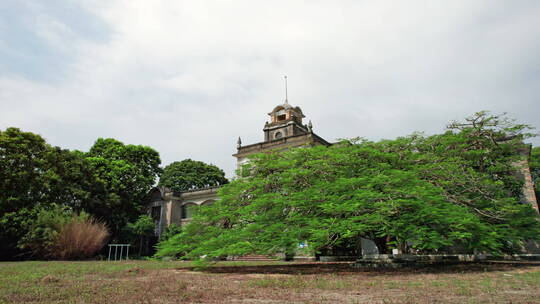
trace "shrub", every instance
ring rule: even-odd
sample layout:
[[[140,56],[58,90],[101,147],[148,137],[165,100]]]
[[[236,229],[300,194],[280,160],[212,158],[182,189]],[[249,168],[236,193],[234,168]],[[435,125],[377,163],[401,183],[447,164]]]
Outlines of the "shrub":
[[[182,232],[182,227],[179,225],[173,223],[169,225],[161,235],[160,237],[160,241],[165,241],[167,240],[173,236]]]
[[[53,243],[50,249],[50,254],[53,258],[62,259],[80,259],[94,256],[105,244],[109,235],[106,225],[102,222],[95,219],[88,215],[83,213],[78,216],[73,216],[71,220],[62,226]]]
[[[25,213],[26,219],[22,225],[23,228],[26,232],[18,242],[18,246],[20,249],[27,250],[30,255],[35,258],[48,258],[50,255],[50,249],[54,244],[56,237],[62,226],[70,221],[72,214],[71,210],[63,206],[52,204],[48,206],[43,206],[39,205]]]
[[[42,207],[35,208],[30,214],[33,219],[29,221],[25,228],[27,231],[18,243],[19,248],[28,250],[31,255],[36,258],[74,259],[91,257],[101,249],[107,240],[109,233],[104,223],[96,220],[86,213],[76,215],[70,210],[65,207],[52,204],[46,208]]]
[[[128,223],[124,229],[128,234],[132,240],[131,242],[137,242],[139,245],[139,250],[138,255],[141,256],[144,254],[148,254],[149,248],[149,243],[150,239],[154,236],[155,232],[156,225],[151,217],[147,215],[142,215],[133,223]]]

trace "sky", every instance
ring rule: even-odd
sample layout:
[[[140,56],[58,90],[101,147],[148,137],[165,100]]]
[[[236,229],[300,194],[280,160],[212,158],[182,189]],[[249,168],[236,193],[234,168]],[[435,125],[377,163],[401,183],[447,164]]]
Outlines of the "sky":
[[[15,127],[42,135],[52,145],[87,151],[97,138],[115,138],[125,143],[149,146],[159,151],[163,165],[188,158],[214,164],[223,169],[229,177],[234,177],[236,144],[239,135],[245,145],[262,141],[264,122],[270,119],[267,114],[285,99],[283,75],[288,75],[288,99],[293,106],[300,106],[316,133],[329,141],[359,136],[372,140],[389,139],[419,131],[431,134],[442,132],[449,121],[460,120],[480,110],[488,110],[496,114],[505,113],[518,121],[540,129],[540,1],[473,0],[375,1],[349,0],[321,1],[273,0],[220,1],[140,0],[46,1],[2,0],[0,4],[0,129]],[[539,137],[528,141],[540,146]]]

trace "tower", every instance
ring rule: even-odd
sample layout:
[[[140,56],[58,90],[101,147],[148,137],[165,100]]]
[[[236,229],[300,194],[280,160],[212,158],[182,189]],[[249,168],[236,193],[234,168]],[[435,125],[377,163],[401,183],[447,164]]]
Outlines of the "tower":
[[[305,118],[300,107],[293,107],[287,102],[277,106],[268,114],[270,117],[270,122],[267,121],[263,129],[264,133],[264,141],[266,142],[282,138],[309,133],[308,127],[302,124],[302,119]]]
[[[274,150],[283,150],[294,147],[321,145],[330,146],[331,144],[313,132],[311,121],[306,125],[303,124],[304,115],[300,107],[295,107],[289,104],[286,98],[284,103],[277,106],[269,113],[270,121],[265,123],[263,130],[264,134],[264,141],[258,143],[242,146],[242,141],[238,137],[237,146],[237,153],[232,155],[237,158],[238,167],[247,161],[249,156],[258,153],[266,152]]]

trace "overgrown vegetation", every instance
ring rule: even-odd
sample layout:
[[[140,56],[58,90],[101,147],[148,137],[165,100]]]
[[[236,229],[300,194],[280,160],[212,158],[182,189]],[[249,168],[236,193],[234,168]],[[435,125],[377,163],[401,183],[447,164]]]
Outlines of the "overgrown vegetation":
[[[127,145],[113,139],[98,139],[89,152],[71,151],[51,146],[39,135],[13,128],[0,131],[0,243],[2,247],[0,251],[0,259],[19,259],[34,256],[45,256],[43,248],[50,248],[51,233],[60,231],[52,226],[62,226],[65,213],[80,213],[85,212],[105,223],[113,238],[117,238],[122,228],[130,221],[134,221],[141,213],[145,212],[145,199],[161,171],[159,154],[150,147]],[[79,227],[73,224],[73,232],[100,224],[90,221]],[[32,239],[32,245],[19,246],[23,239]],[[43,244],[37,242],[41,237]]]
[[[135,222],[127,224],[125,229],[128,235],[131,242],[138,245],[138,255],[143,256],[144,251],[149,247],[148,245],[150,240],[154,235],[156,225],[151,217],[147,215],[141,215]]]
[[[92,257],[104,246],[109,237],[109,233],[104,223],[97,220],[87,214],[84,213],[78,216],[74,216],[66,223],[61,227],[54,241],[51,252],[51,256],[54,258],[63,260],[68,259],[82,259]]]
[[[503,116],[495,116],[485,112],[480,112],[462,122],[452,122],[444,134],[428,136],[418,133],[397,139],[374,142],[361,139],[347,140],[328,148],[320,146],[256,155],[241,170],[242,177],[221,188],[219,193],[221,200],[201,210],[180,233],[159,244],[157,256],[179,256],[190,259],[213,259],[231,255],[287,253],[294,252],[300,243],[307,243],[312,252],[316,253],[345,247],[355,249],[361,237],[374,240],[382,253],[398,247],[405,252],[427,253],[450,250],[498,253],[519,251],[524,241],[540,238],[539,215],[527,204],[520,203],[522,181],[517,176],[516,162],[522,157],[518,151],[523,147],[523,140],[535,134],[529,133],[530,126],[517,124]]]
[[[540,147],[533,147],[531,153],[530,161],[529,163],[532,176],[535,187],[536,200],[540,202]]]
[[[113,242],[132,242],[138,249],[139,254],[148,254],[149,241],[156,224],[148,217],[139,217],[147,212],[148,195],[161,173],[159,153],[150,147],[138,145],[127,145],[117,140],[98,138],[88,152],[72,151],[51,146],[39,135],[14,128],[9,128],[0,132],[0,260],[35,258],[62,258],[88,256],[89,248],[97,247],[107,229]],[[214,166],[191,160],[176,162],[167,167],[164,182],[182,186],[186,189],[227,183],[223,171]],[[95,244],[77,254],[69,245],[71,240],[78,240],[91,233],[96,233]],[[65,237],[65,252],[55,255],[60,249],[51,250],[52,244],[59,235]],[[72,214],[91,215],[87,220],[76,221],[72,219]]]
[[[33,258],[78,259],[86,258],[94,256],[103,246],[107,240],[109,233],[104,223],[96,220],[88,214],[83,212],[79,214],[75,214],[65,207],[55,205],[44,207],[38,207],[34,209],[36,213],[34,221],[28,222],[24,230],[28,232],[18,241],[18,247],[30,251]]]

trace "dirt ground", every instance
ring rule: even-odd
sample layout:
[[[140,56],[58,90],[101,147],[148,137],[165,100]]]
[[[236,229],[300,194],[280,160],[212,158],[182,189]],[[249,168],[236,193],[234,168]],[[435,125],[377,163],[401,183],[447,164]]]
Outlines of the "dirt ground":
[[[419,269],[384,270],[352,269],[348,263],[245,263],[221,263],[198,272],[186,262],[128,261],[129,262],[36,262],[0,263],[0,303],[247,303],[540,303],[540,263],[486,264],[471,264]]]

